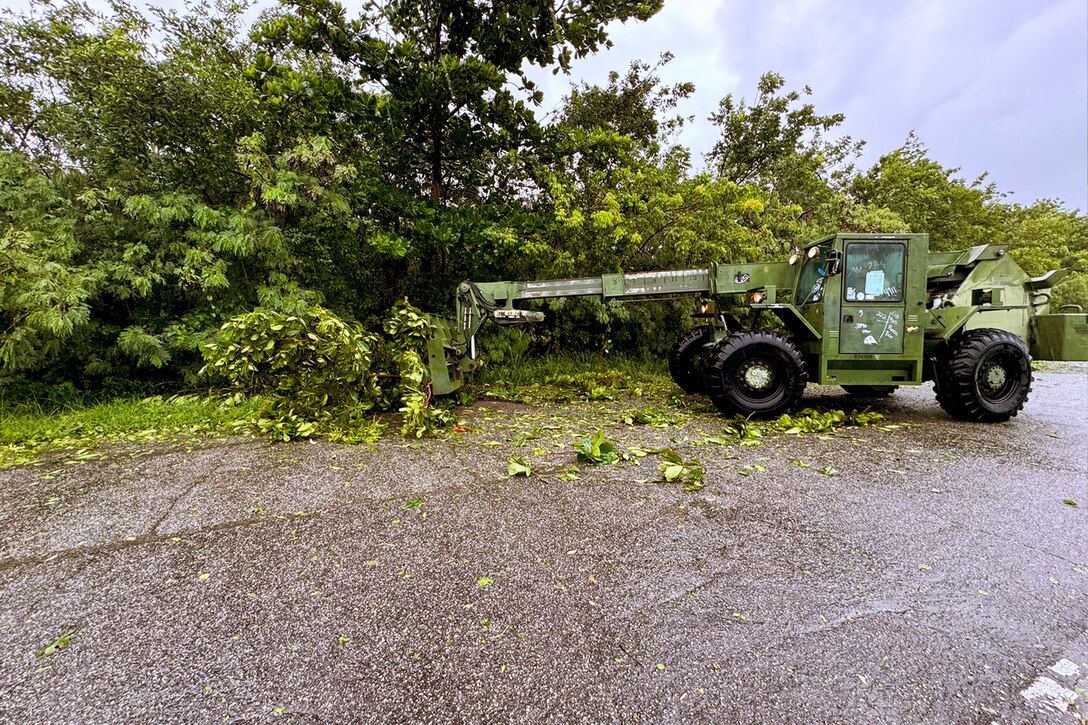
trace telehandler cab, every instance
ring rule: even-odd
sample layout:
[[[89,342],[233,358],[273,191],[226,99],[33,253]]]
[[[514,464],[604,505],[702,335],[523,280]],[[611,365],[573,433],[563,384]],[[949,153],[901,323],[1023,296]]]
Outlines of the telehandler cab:
[[[687,295],[696,298],[700,324],[680,336],[667,362],[673,379],[688,394],[706,394],[724,414],[772,416],[798,403],[808,382],[841,386],[853,396],[890,395],[897,387],[934,381],[938,403],[952,416],[967,421],[1002,422],[1017,414],[1027,400],[1032,381],[1031,359],[1088,360],[1088,316],[1079,308],[1049,313],[1050,288],[1068,274],[1060,269],[1031,279],[999,245],[983,245],[957,252],[930,252],[927,234],[839,234],[811,243],[780,263],[714,264],[705,269],[605,275],[591,278],[517,282],[463,283],[457,289],[456,319],[430,316],[434,329],[427,348],[433,393],[448,394],[463,386],[464,377],[477,369],[475,334],[486,320],[511,326],[542,321],[543,312],[514,308],[514,301],[580,296],[634,300]],[[737,321],[742,309],[752,313],[747,328]],[[782,324],[761,326],[768,311]]]

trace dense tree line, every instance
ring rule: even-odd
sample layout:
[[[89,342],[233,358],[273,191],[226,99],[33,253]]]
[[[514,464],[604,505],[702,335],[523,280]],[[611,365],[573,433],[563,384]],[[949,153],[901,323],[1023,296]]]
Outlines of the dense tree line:
[[[780,257],[796,243],[835,230],[929,232],[936,249],[1005,242],[1030,273],[1061,266],[1079,273],[1058,288],[1059,301],[1088,303],[1088,218],[1054,201],[1015,205],[984,179],[966,180],[933,160],[914,136],[865,171],[855,166],[862,143],[840,134],[841,114],[822,115],[778,74],[767,73],[751,100],[726,95],[710,119],[721,135],[704,161],[674,141],[685,121],[677,105],[695,90],[692,84],[665,85],[657,75],[668,56],[612,73],[604,86],[575,85],[547,121],[538,111],[545,99],[525,71],[533,66],[565,72],[573,60],[609,46],[605,27],[613,20],[642,21],[659,11],[662,0],[392,0],[367,3],[357,18],[331,0],[288,0],[245,28],[245,7],[234,4],[142,13],[118,0],[105,13],[65,0],[7,17],[0,31],[0,382],[19,376],[97,387],[150,379],[192,384],[201,347],[228,317],[258,307],[290,313],[318,303],[372,328],[405,295],[423,309],[448,310],[457,281],[600,274]],[[559,306],[560,319],[548,332],[553,343],[658,351],[670,343],[681,312],[667,306],[619,307],[584,301]]]

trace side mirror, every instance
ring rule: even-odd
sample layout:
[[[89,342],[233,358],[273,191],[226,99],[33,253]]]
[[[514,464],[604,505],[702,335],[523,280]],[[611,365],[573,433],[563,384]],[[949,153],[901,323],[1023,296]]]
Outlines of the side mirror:
[[[828,253],[825,267],[826,271],[826,276],[831,277],[840,273],[841,269],[842,253],[836,250],[832,250]]]

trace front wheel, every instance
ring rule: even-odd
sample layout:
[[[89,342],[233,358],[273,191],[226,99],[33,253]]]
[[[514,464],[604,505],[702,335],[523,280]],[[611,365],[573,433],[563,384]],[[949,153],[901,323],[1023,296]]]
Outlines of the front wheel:
[[[734,334],[720,341],[709,355],[705,373],[707,392],[718,409],[727,414],[757,415],[766,416],[776,414],[794,405],[802,396],[807,380],[804,361],[796,347],[787,339],[776,333],[764,331],[742,331]]]
[[[1021,338],[1006,331],[994,329],[975,329],[964,334],[952,342],[937,363],[936,376],[937,399],[942,408],[957,419],[978,422],[1004,422],[1016,415],[1023,408],[1031,388],[1032,379],[1030,354],[1027,345]]]

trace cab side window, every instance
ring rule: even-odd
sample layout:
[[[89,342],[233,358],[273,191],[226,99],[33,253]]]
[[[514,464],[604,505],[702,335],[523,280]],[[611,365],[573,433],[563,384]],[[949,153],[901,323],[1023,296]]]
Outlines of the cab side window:
[[[795,296],[796,305],[803,306],[809,303],[816,303],[821,301],[823,296],[823,290],[826,279],[826,249],[820,248],[819,253],[815,257],[805,259]]]
[[[905,246],[900,243],[882,242],[878,243],[856,242],[847,246],[844,298],[847,302],[870,301],[902,301],[905,253]]]

